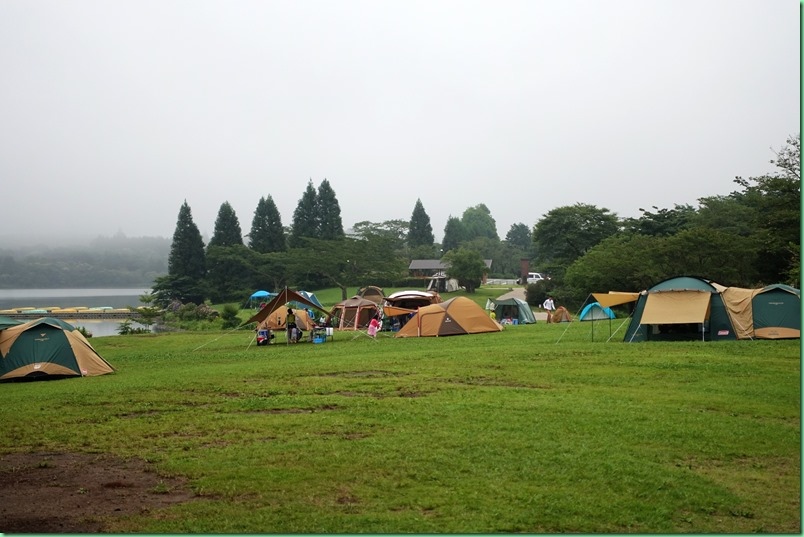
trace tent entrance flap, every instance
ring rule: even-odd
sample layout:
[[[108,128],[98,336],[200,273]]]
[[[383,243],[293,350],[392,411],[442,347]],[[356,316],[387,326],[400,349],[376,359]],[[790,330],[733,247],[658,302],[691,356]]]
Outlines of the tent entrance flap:
[[[653,324],[669,324],[704,323],[708,316],[711,293],[706,291],[689,290],[685,291],[663,292],[648,293],[646,302],[641,321],[642,325]]]

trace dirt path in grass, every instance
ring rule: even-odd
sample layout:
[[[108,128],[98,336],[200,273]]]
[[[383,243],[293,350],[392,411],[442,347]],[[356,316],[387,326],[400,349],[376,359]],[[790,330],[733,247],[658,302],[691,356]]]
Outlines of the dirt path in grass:
[[[105,454],[49,453],[15,454],[0,455],[0,533],[93,533],[104,532],[108,522],[117,517],[136,514],[147,514],[168,506],[195,499],[185,480],[158,476],[151,464],[139,459],[126,460]]]

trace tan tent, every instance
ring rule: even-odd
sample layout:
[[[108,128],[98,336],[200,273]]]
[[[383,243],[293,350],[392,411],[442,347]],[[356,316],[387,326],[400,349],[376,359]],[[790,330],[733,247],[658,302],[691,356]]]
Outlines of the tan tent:
[[[559,306],[554,312],[548,314],[548,323],[572,322],[572,319],[567,309],[563,306]]]
[[[96,376],[114,372],[114,368],[100,356],[81,333],[70,324],[58,319],[45,317],[0,330],[0,380],[7,380]]]
[[[263,321],[259,323],[259,327],[274,330],[285,330],[285,320],[287,316],[287,308],[281,307],[271,312]],[[302,330],[307,331],[313,328],[315,320],[310,318],[306,310],[294,309],[294,313],[297,327]]]
[[[430,337],[471,334],[503,331],[503,326],[489,317],[485,310],[469,298],[459,296],[446,301],[418,308],[417,312],[397,333],[395,337]]]
[[[355,330],[367,328],[373,316],[379,314],[380,310],[378,304],[371,300],[366,299],[359,296],[354,296],[336,304],[329,313],[328,325],[341,330]]]

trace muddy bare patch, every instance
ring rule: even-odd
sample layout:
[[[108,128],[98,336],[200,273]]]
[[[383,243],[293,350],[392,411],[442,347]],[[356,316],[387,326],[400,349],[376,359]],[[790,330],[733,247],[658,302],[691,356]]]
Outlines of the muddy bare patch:
[[[107,521],[115,517],[136,514],[145,514],[196,498],[183,478],[159,476],[152,465],[140,459],[124,459],[107,454],[55,453],[13,453],[0,456],[0,489],[3,493],[3,500],[0,504],[0,531],[8,533],[103,533]]]

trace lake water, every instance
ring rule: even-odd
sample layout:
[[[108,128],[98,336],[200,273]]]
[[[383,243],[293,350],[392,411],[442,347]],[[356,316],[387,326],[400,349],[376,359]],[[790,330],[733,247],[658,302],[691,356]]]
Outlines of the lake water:
[[[125,308],[131,306],[135,307],[145,305],[139,301],[139,296],[149,293],[151,289],[135,288],[114,288],[110,289],[0,289],[0,309],[9,309],[27,307],[39,308],[100,307]],[[96,337],[117,335],[120,321],[105,319],[101,320],[83,319],[63,319],[74,326],[82,326]],[[133,323],[133,327],[142,327],[138,323]]]

